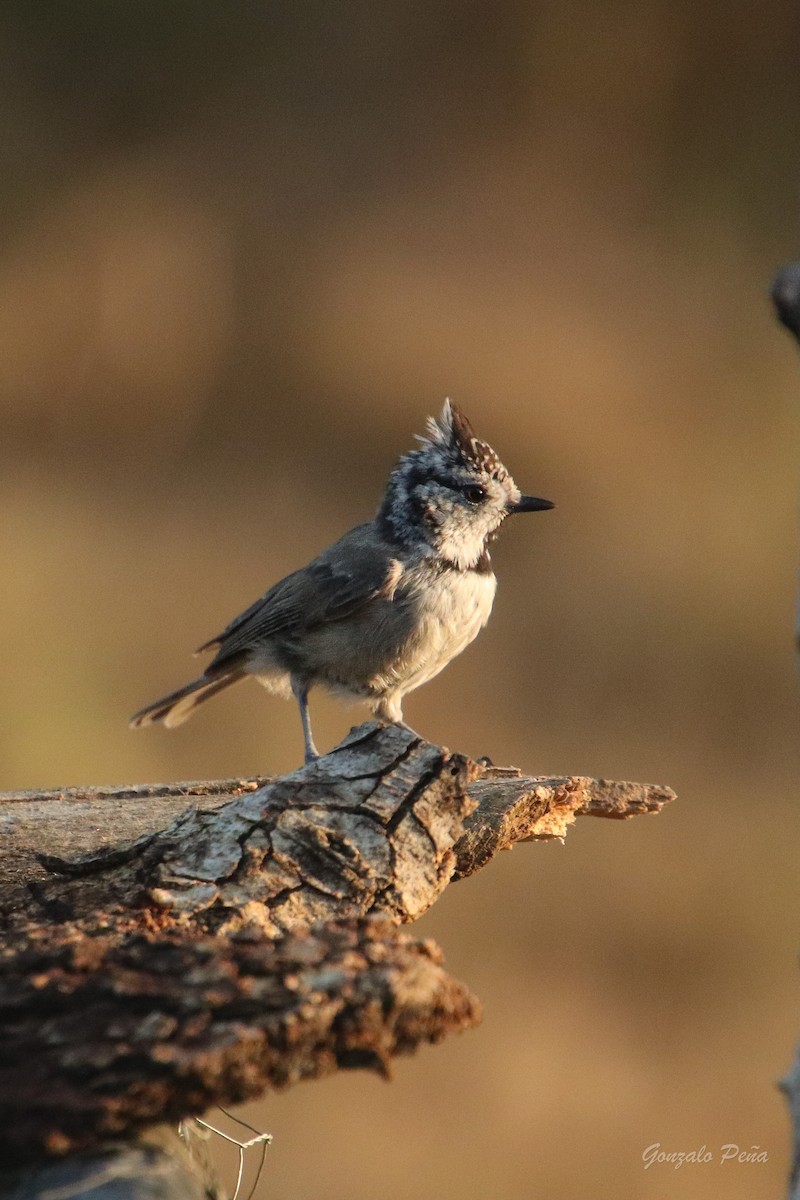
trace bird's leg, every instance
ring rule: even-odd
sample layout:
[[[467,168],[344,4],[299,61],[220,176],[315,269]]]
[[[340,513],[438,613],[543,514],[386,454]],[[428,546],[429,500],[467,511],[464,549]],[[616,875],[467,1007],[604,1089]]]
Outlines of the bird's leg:
[[[317,759],[319,755],[314,743],[311,731],[308,703],[308,684],[293,676],[291,680],[292,692],[299,706],[303,730],[305,751],[305,762],[310,763]]]
[[[402,699],[396,696],[382,697],[374,707],[374,715],[379,719],[394,725],[410,733],[416,738],[423,740],[420,735],[403,720],[402,709]]]

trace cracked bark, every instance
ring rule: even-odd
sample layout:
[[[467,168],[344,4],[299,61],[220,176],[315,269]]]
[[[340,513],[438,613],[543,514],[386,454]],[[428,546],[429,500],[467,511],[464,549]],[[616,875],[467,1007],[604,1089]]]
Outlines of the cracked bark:
[[[392,1057],[477,1022],[479,1006],[467,989],[444,973],[437,948],[401,933],[399,927],[421,916],[451,881],[466,878],[516,842],[561,837],[580,814],[621,818],[659,810],[673,795],[668,789],[582,778],[530,778],[453,755],[401,729],[368,723],[316,763],[276,780],[28,793],[0,798],[12,866],[0,897],[5,935],[0,954],[0,1105],[0,1161],[32,1161],[102,1144],[103,1140],[343,1068],[368,1067],[386,1074]],[[111,843],[102,826],[124,828],[128,841]]]
[[[480,1009],[468,990],[445,975],[436,947],[415,941],[387,919],[335,923],[269,940],[257,929],[242,931],[224,940],[204,934],[187,939],[182,930],[117,938],[75,930],[42,935],[32,943],[24,934],[13,935],[3,950],[4,969],[0,989],[3,1030],[0,1040],[0,1122],[5,1166],[94,1146],[99,1140],[208,1109],[211,1105],[241,1102],[269,1087],[278,1088],[345,1068],[366,1067],[387,1075],[392,1057],[476,1022]]]

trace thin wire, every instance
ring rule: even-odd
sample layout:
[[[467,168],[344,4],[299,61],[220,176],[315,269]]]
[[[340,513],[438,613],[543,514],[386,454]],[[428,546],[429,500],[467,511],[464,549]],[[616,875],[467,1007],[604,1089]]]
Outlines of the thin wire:
[[[270,1133],[262,1132],[239,1117],[235,1116],[228,1110],[218,1105],[220,1111],[230,1120],[248,1130],[256,1136],[246,1140],[242,1141],[228,1134],[208,1122],[196,1117],[195,1122],[238,1148],[238,1172],[232,1200],[239,1200],[240,1191],[243,1179],[245,1159],[245,1151],[257,1145],[261,1146],[261,1157],[256,1173],[255,1180],[245,1200],[252,1200],[264,1169],[267,1150],[273,1139]]]

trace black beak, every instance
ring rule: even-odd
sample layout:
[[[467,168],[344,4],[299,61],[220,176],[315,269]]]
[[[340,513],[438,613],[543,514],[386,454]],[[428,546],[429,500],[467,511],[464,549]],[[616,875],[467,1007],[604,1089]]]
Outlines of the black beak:
[[[551,501],[535,497],[526,496],[522,496],[517,503],[508,505],[507,510],[509,514],[513,514],[525,512],[542,511],[552,509],[556,506]]]

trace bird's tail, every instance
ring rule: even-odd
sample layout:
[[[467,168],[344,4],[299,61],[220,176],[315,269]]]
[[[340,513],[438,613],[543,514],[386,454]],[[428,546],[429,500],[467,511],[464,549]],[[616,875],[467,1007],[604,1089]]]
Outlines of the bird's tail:
[[[197,706],[242,678],[245,673],[242,669],[236,668],[223,675],[213,678],[203,675],[183,687],[145,707],[134,715],[129,722],[130,728],[138,728],[161,722],[168,728],[177,726],[187,720]]]

